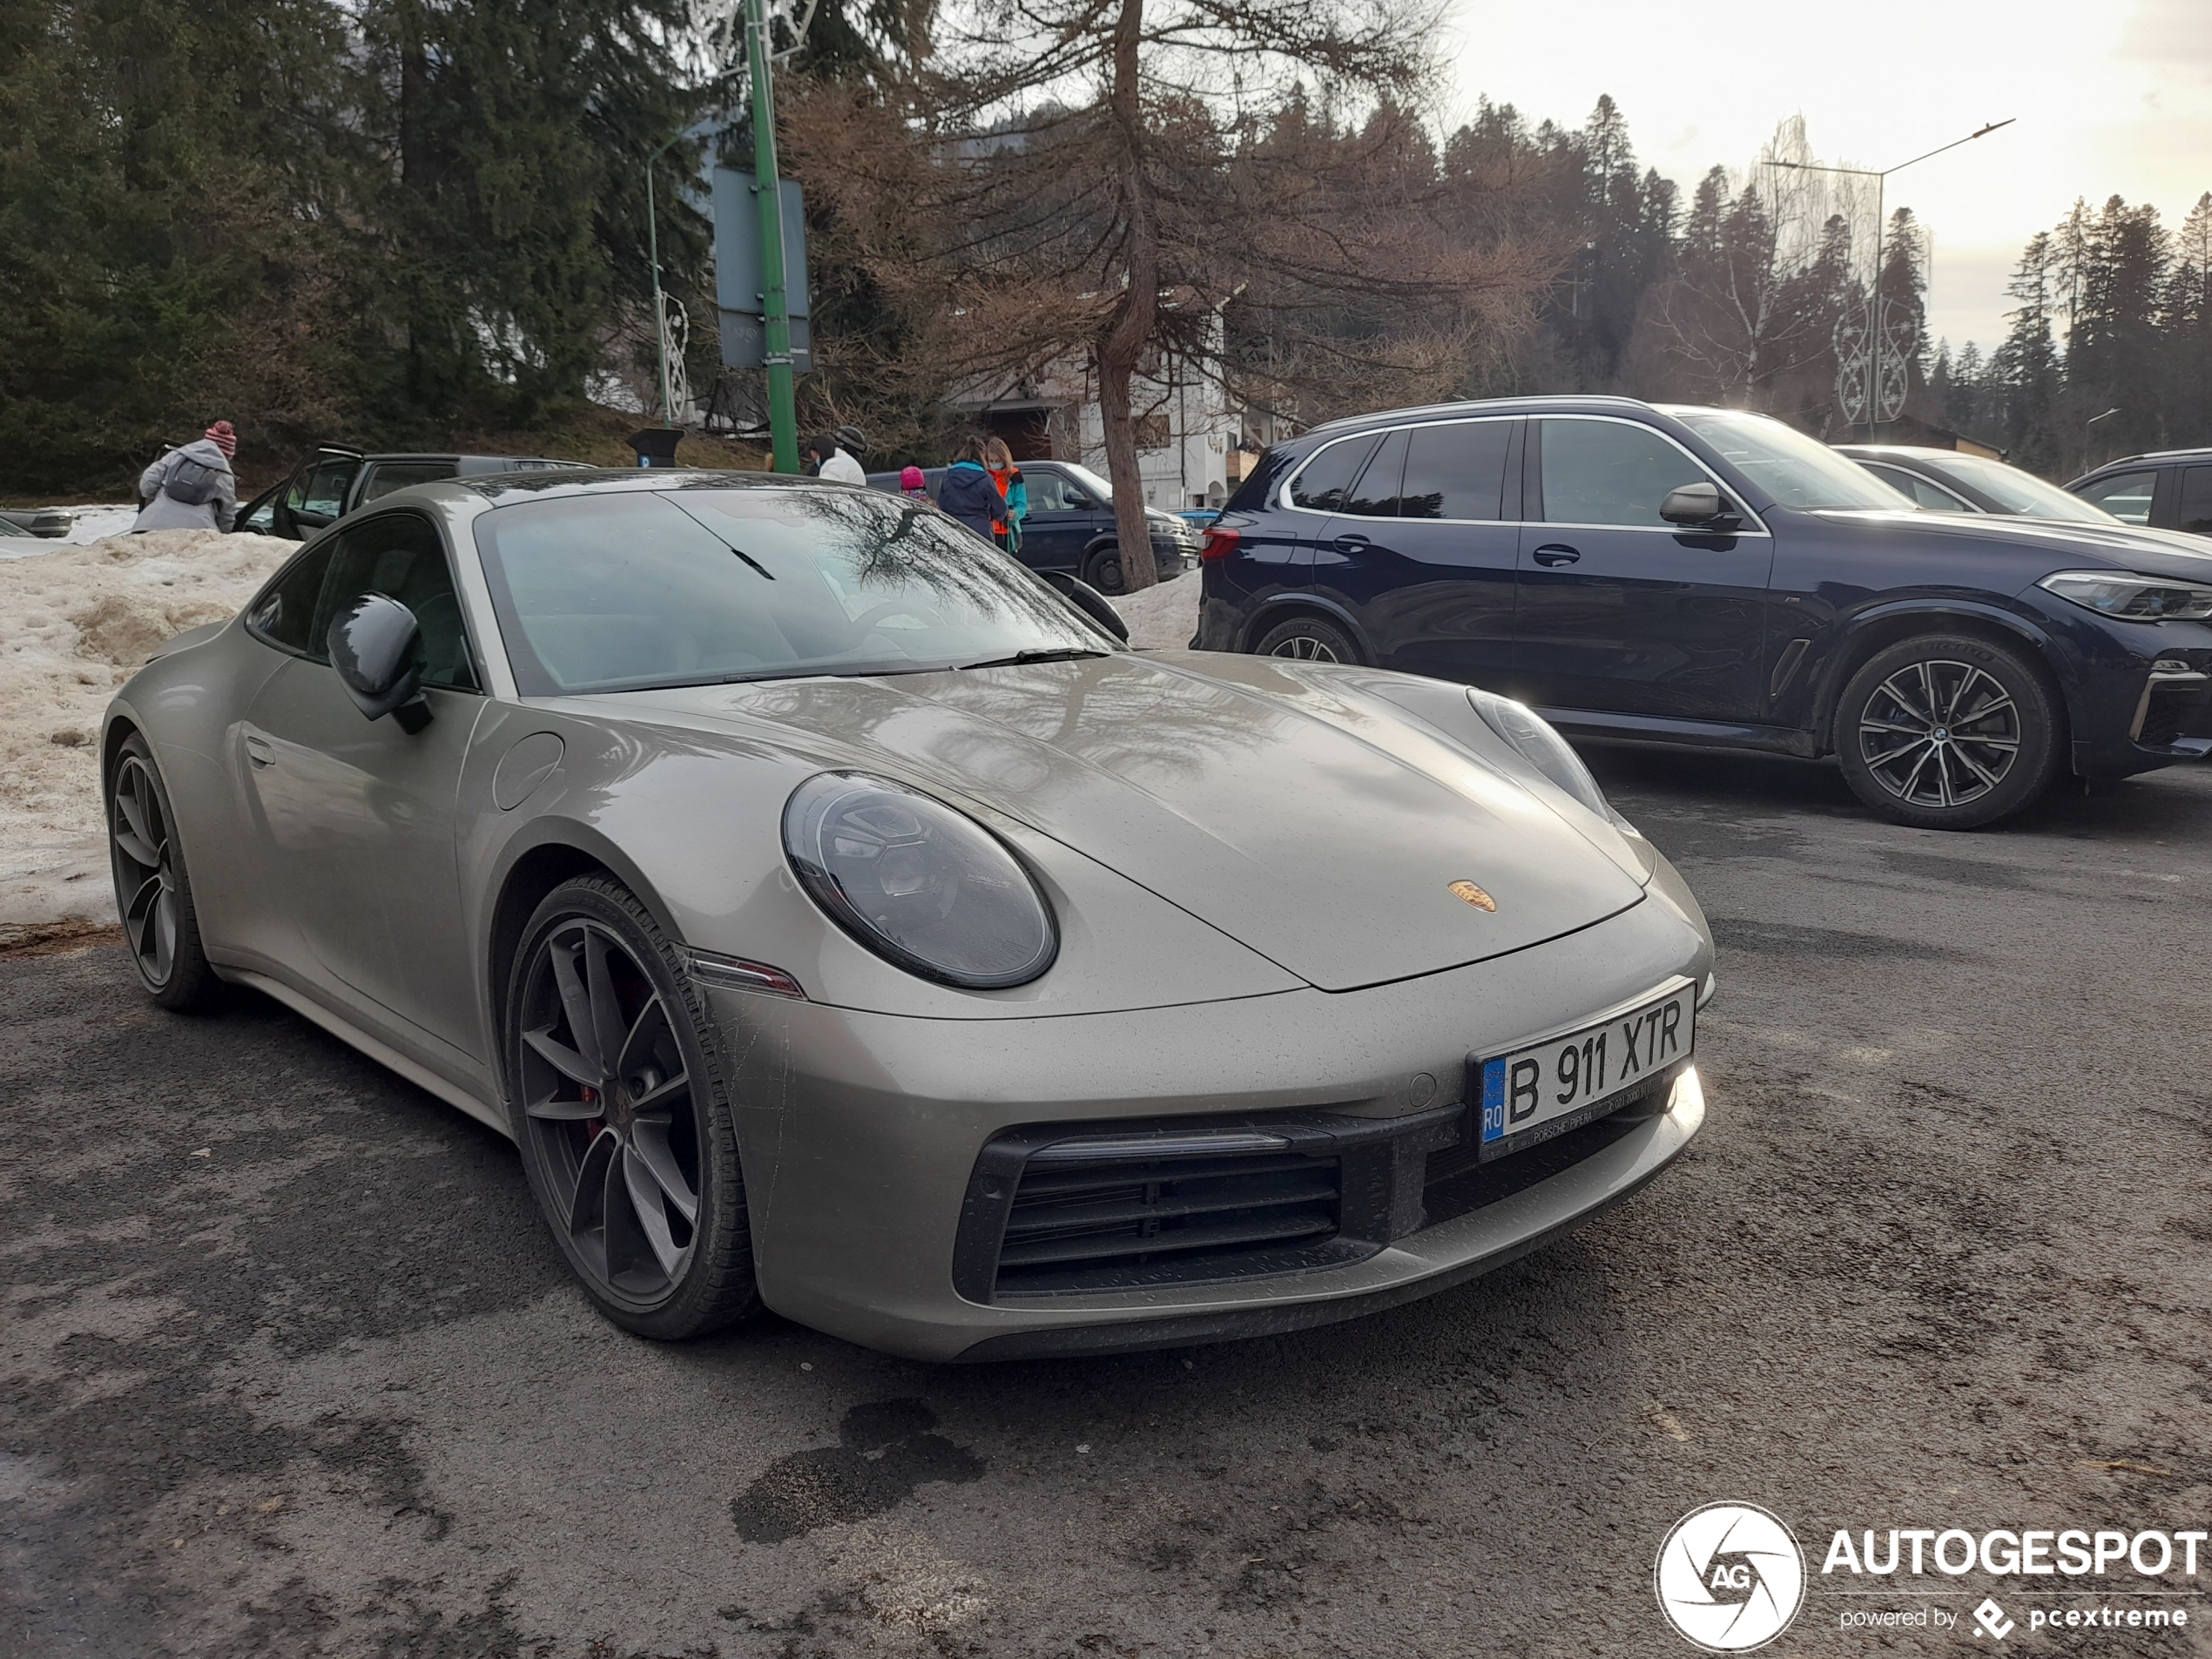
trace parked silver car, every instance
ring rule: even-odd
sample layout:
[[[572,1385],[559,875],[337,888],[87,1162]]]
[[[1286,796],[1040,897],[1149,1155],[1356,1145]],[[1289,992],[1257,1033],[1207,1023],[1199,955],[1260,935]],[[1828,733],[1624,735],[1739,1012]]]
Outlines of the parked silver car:
[[[145,986],[172,1008],[202,1003],[223,980],[256,987],[516,1140],[551,1235],[601,1310],[635,1332],[682,1338],[767,1307],[855,1341],[919,1357],[976,1359],[1184,1344],[1328,1322],[1443,1288],[1524,1252],[1632,1193],[1679,1154],[1703,1122],[1695,1028],[1713,954],[1696,900],[1551,730],[1519,705],[1456,685],[1350,666],[1125,648],[1087,616],[1096,595],[1030,574],[936,511],[874,490],[752,475],[626,472],[475,477],[399,491],[314,538],[233,621],[179,637],[117,695],[103,737],[117,897]]]

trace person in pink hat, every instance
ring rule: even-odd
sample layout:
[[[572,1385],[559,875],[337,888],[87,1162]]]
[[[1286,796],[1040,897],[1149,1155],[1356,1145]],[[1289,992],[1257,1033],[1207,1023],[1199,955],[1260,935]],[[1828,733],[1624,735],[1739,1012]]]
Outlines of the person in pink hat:
[[[925,474],[920,467],[909,464],[903,469],[900,476],[900,489],[905,496],[911,500],[927,501]]]
[[[133,532],[175,529],[229,529],[237,507],[236,481],[232,463],[238,442],[233,427],[225,419],[211,423],[201,439],[168,450],[142,472],[138,489],[142,508],[132,527]]]

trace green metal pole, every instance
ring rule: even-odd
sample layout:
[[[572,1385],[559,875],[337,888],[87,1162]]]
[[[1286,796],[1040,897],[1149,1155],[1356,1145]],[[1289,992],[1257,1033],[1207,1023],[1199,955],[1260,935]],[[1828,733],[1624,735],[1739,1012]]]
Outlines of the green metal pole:
[[[779,183],[777,165],[769,35],[765,0],[744,0],[756,151],[756,184],[760,217],[764,288],[762,295],[765,357],[774,471],[788,474],[799,470]]]

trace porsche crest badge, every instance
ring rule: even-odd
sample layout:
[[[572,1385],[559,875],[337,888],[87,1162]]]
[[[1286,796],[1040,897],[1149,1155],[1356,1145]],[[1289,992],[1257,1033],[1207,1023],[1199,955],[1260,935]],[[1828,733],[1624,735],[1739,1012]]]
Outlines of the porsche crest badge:
[[[1450,883],[1448,890],[1455,896],[1469,905],[1487,912],[1496,913],[1497,902],[1484,888],[1471,880],[1460,880]]]

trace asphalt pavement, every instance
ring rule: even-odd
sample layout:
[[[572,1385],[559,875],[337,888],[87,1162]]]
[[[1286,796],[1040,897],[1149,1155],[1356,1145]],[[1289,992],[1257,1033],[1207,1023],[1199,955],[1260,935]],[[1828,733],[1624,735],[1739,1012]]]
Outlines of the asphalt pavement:
[[[2212,1576],[2037,1581],[2053,1596],[2168,1591],[2116,1605],[2202,1610],[2188,1629],[2036,1634],[2016,1578],[1849,1579],[1817,1570],[1835,1528],[2202,1528],[2212,1514],[2212,1215],[2207,1208],[2212,772],[2161,773],[2084,796],[2076,786],[1999,830],[1951,836],[1874,821],[1823,766],[1624,748],[1592,755],[1608,788],[1689,875],[1721,940],[1721,995],[1700,1028],[1710,1123],[1684,1160],[1638,1198],[1535,1257],[1416,1305],[1298,1337],[1091,1361],[935,1368],[870,1353],[772,1318],[708,1343],[656,1346],[593,1315],[538,1229],[511,1146],[255,995],[213,1018],[170,1017],[141,997],[118,947],[0,960],[6,1132],[0,1156],[0,1655],[46,1656],[949,1656],[1689,1655],[1654,1602],[1654,1554],[1679,1516],[1716,1500],[1764,1505],[1808,1551],[1804,1608],[1770,1653],[2212,1653]],[[2012,1608],[2009,1639],[1979,1636],[1967,1612],[1985,1593]],[[1845,1629],[1852,1611],[1903,1608],[1960,1621]]]

